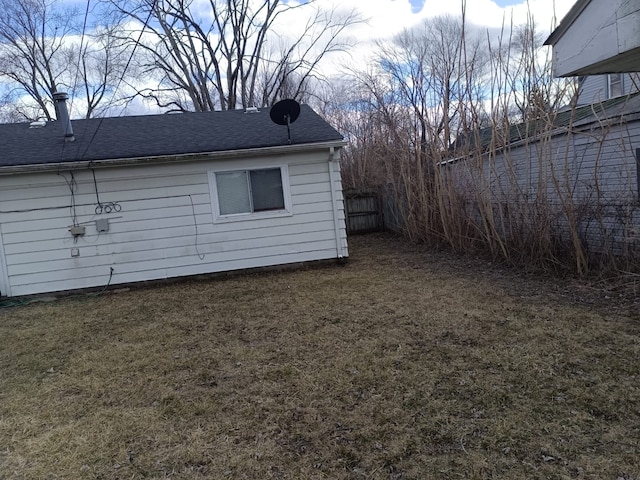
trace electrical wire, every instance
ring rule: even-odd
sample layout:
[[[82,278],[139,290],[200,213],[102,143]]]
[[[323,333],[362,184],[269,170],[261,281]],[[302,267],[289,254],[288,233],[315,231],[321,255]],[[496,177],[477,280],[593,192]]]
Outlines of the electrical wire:
[[[70,173],[70,179],[67,179],[65,175],[58,171],[57,175],[61,176],[65,181],[70,191],[71,197],[70,204],[67,206],[70,210],[70,214],[73,225],[77,227],[77,208],[75,194],[75,189],[77,188],[77,184],[72,170],[68,173]],[[31,211],[46,210],[58,208],[67,208],[65,207],[44,207],[36,209],[29,209],[17,211],[4,211],[0,213],[23,213]]]
[[[95,169],[91,168],[96,197],[97,205],[95,208],[95,213],[98,215],[104,213],[120,212],[122,208],[118,202],[109,202],[104,204],[100,201],[98,189],[95,172]]]
[[[70,104],[73,105],[74,94],[77,86],[80,65],[86,32],[86,28],[90,5],[91,0],[87,0],[87,4],[83,22],[83,26],[80,44],[75,78],[71,93],[71,100]],[[60,171],[60,166],[58,166],[57,174],[62,176],[70,189],[71,195],[71,201],[70,212],[72,220],[75,226],[77,220],[77,216],[75,206],[75,195],[73,186],[75,182],[73,178],[73,171],[71,171],[72,183],[69,182]],[[65,147],[67,142],[65,141],[62,145],[60,155],[60,164],[63,160]],[[69,110],[69,119],[71,114]]]
[[[73,227],[92,223],[96,220],[77,222],[76,207],[89,206],[94,204],[81,204],[79,205],[75,203],[75,189],[77,186],[72,170],[71,173],[71,180],[69,180],[61,173],[58,174],[63,177],[70,188],[72,200],[71,205],[64,205],[12,210],[0,210],[0,214],[15,214],[70,208],[72,212]],[[180,195],[162,196],[138,198],[130,201],[145,201],[162,200],[188,197],[195,229],[194,247],[197,255],[200,260],[204,260],[207,255],[200,251],[199,238],[199,230],[193,197],[190,193]],[[101,203],[98,191],[94,171],[94,185],[96,189],[96,198],[98,205],[96,208],[96,214],[116,212],[120,212],[122,208],[118,202]],[[79,238],[73,237],[74,244]],[[97,242],[97,238],[95,242],[86,242],[92,244]],[[123,217],[111,217],[109,218],[124,218]],[[99,207],[103,209],[98,211]]]
[[[96,292],[90,293],[86,295],[88,296],[98,296],[102,294],[107,290],[111,283],[113,276],[114,272],[114,268],[110,266],[110,272],[107,283],[102,288],[102,289]]]
[[[27,209],[5,210],[0,209],[0,214],[25,213],[40,211],[52,210],[59,209],[64,209],[69,208],[69,205],[60,205],[56,206],[52,206],[32,208]],[[161,196],[151,197],[145,197],[137,198],[127,201],[132,202],[143,201],[158,200],[171,199],[189,197],[189,194],[182,194],[178,195]],[[77,207],[90,206],[95,204],[93,203],[88,203],[84,204],[76,204]],[[94,221],[86,221],[84,222],[76,222],[76,225],[88,224]],[[116,218],[122,218],[121,216]]]
[[[153,0],[149,13],[143,25],[137,40],[133,48],[120,78],[114,89],[110,102],[112,102],[118,89],[133,58],[135,51],[150,20],[154,9],[156,5],[157,0]],[[70,170],[72,178],[72,182],[67,181],[60,171],[60,165],[63,161],[66,142],[64,142],[61,147],[59,164],[57,174],[63,176],[70,190],[71,196],[71,217],[75,226],[77,219],[77,215],[75,205],[75,194],[73,186],[75,181],[73,178],[73,169]],[[101,117],[89,141],[81,154],[77,153],[74,162],[83,159],[94,140],[102,124],[104,117]],[[87,4],[83,26],[83,30],[81,42],[81,49],[84,40],[89,9],[90,9],[90,0],[87,0]],[[116,206],[117,202],[109,205],[110,209],[117,211]],[[79,69],[79,62],[76,72],[76,82],[74,85],[74,90],[77,85],[77,77]],[[98,203],[96,210],[102,212],[104,208]]]
[[[64,156],[64,152],[65,146],[67,142],[65,141],[62,145],[60,155],[60,162],[59,162],[56,174],[62,177],[70,190],[71,198],[70,204],[69,206],[70,210],[70,214],[72,221],[75,225],[77,221],[77,217],[75,203],[75,195],[74,188],[75,180],[73,174],[73,169],[70,170],[71,180],[67,180],[63,173],[61,173],[60,166],[63,160]]]
[[[109,103],[111,103],[115,97],[115,95],[122,82],[126,72],[130,65],[137,47],[148,24],[156,4],[157,0],[153,0],[149,13],[143,25],[137,40],[134,45],[121,76],[113,91],[113,94]],[[95,139],[105,117],[101,117],[89,141],[81,154],[77,152],[74,162],[83,159]],[[98,200],[98,205],[96,208],[96,213],[109,213],[112,211],[120,212],[121,208],[117,202],[111,202],[103,206]],[[90,0],[87,0],[87,7],[85,13],[85,18],[83,28],[83,40],[85,34],[86,24],[89,10]],[[66,141],[62,146],[60,158],[60,164],[63,160]],[[78,217],[74,214],[72,217],[74,224]],[[76,86],[77,84],[77,76],[79,69],[79,62],[76,72]],[[71,190],[72,200],[72,204],[74,194],[73,190]],[[96,194],[98,197],[97,190],[97,183],[96,186]],[[58,173],[60,176],[60,171],[58,168]],[[95,182],[95,172],[94,174],[94,184]],[[86,123],[85,125],[85,133],[86,131]],[[82,40],[81,45],[82,48]]]
[[[74,176],[73,169],[69,170],[70,176],[69,180],[60,170],[60,165],[64,161],[65,141],[61,146],[59,167],[57,172],[65,181],[70,191],[71,197],[69,208],[73,225],[77,227],[77,208],[75,194],[77,183]],[[126,63],[121,77],[115,87],[111,99],[112,102],[132,61],[135,51],[150,20],[158,0],[153,0],[147,17],[141,29],[137,40]],[[96,214],[116,212],[122,211],[119,202],[111,202],[104,204],[100,201],[95,174],[95,170],[91,167],[97,201]],[[80,65],[86,32],[87,19],[90,8],[90,0],[87,0],[80,46],[80,50],[72,94],[72,98],[77,87]],[[93,133],[82,154],[76,155],[75,162],[84,157],[95,139],[105,117],[101,117]],[[191,204],[196,232],[195,245],[198,256],[202,261],[205,256],[198,251],[198,229],[194,203],[191,195],[188,195]],[[0,308],[4,308],[7,306],[15,306],[27,304],[20,301],[13,301],[5,303],[0,303]],[[63,207],[42,207],[44,208],[18,210],[13,212],[22,212],[57,209]],[[109,286],[112,280],[114,270],[111,266],[108,282],[97,295],[103,293]],[[74,237],[74,243],[78,240]]]
[[[123,71],[113,91],[109,104],[112,102],[120,86],[133,58],[136,49],[141,40],[143,34],[151,18],[152,14],[158,0],[153,0],[147,17],[143,25],[137,40],[126,63]],[[95,130],[80,158],[84,157],[94,140],[102,124],[104,117],[101,117]]]
[[[62,209],[70,208],[70,205],[62,205],[60,206],[55,206],[41,207],[25,209],[11,210],[0,210],[0,214],[24,213],[26,213],[38,211],[42,211]]]
[[[73,102],[75,93],[77,87],[80,67],[80,62],[82,61],[85,36],[86,34],[86,29],[91,0],[87,0],[87,3],[85,11],[80,43],[78,57],[78,62],[76,68],[76,73],[71,93],[71,106],[73,106]],[[69,110],[69,117],[71,117],[71,107]],[[86,77],[85,80],[86,83]]]

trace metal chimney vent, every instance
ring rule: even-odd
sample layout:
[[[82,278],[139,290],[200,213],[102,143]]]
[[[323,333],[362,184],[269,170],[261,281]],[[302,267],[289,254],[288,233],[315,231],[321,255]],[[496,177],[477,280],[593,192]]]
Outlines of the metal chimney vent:
[[[66,103],[68,96],[65,92],[55,92],[53,96],[57,118],[57,120],[63,125],[65,142],[73,142],[75,139]]]

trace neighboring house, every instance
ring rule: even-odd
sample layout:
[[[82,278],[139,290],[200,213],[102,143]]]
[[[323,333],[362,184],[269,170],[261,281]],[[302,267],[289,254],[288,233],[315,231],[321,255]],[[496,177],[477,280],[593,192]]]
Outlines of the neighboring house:
[[[493,224],[504,235],[537,235],[536,228],[544,228],[555,237],[574,244],[578,243],[589,253],[640,254],[640,97],[637,73],[640,69],[640,3],[636,0],[579,0],[544,44],[553,46],[554,69],[557,76],[582,75],[577,106],[503,129],[489,128],[468,134],[453,145],[458,157],[442,164],[464,191],[473,192],[465,201],[470,209],[491,208],[494,215]]]
[[[620,253],[640,252],[640,93],[560,112],[548,118],[510,126],[508,130],[483,129],[469,140],[458,140],[456,147],[459,152],[467,148],[472,154],[442,163],[454,177],[462,190],[479,194],[483,198],[469,198],[470,205],[488,202],[496,207],[496,222],[503,231],[513,231],[518,222],[536,221],[544,216],[552,223],[558,235],[568,237],[570,229],[578,232],[582,243],[588,251]]]
[[[633,72],[640,72],[640,2],[636,0],[578,0],[544,43],[553,47],[554,74],[561,77],[570,76]]]
[[[212,112],[126,117],[25,124],[0,124],[0,290],[3,297],[41,293],[328,259],[338,259],[348,256],[339,163],[343,137],[309,108],[303,105],[298,120],[291,125],[291,142],[286,127],[271,122],[268,108],[252,113],[241,111]]]
[[[580,77],[577,104],[582,105],[592,104],[618,97],[631,94],[640,91],[640,73],[613,73],[604,75],[591,75]]]

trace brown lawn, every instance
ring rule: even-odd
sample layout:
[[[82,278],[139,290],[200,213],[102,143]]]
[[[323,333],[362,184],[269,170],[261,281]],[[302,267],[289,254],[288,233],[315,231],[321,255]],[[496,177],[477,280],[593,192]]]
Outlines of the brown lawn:
[[[351,260],[347,265],[182,282],[96,296],[79,296],[0,311],[0,479],[392,479],[457,478],[560,479],[639,479],[640,475],[640,320],[638,305],[578,282],[522,276],[482,261],[426,252],[387,235],[351,238]]]

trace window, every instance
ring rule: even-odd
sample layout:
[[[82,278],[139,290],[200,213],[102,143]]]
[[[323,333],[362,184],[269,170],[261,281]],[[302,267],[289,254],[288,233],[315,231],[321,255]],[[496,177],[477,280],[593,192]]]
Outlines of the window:
[[[611,98],[620,96],[623,94],[622,83],[622,76],[619,72],[615,74],[610,74],[607,76],[608,90],[608,98]]]
[[[214,215],[216,220],[240,220],[245,219],[249,216],[261,217],[270,216],[280,216],[290,214],[290,206],[288,182],[288,174],[284,166],[267,168],[210,172],[210,181],[214,195]]]

